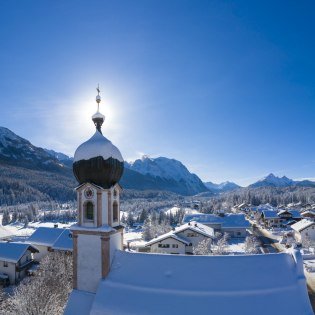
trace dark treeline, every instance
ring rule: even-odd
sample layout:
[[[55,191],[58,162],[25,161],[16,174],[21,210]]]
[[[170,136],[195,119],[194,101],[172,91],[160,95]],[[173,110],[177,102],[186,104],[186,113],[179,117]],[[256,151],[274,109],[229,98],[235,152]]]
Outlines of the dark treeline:
[[[70,200],[75,200],[75,196],[74,187],[76,186],[76,182],[71,174],[67,172],[63,174],[41,171],[32,170],[19,167],[0,165],[0,206],[6,206],[33,202],[54,200],[60,202],[66,202]]]

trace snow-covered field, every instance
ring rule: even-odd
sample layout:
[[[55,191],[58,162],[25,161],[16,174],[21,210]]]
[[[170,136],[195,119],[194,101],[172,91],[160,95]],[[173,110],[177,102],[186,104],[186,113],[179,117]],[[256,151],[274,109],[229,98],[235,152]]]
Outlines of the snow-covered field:
[[[28,237],[39,227],[49,227],[53,228],[57,223],[59,228],[67,228],[71,226],[74,222],[73,222],[66,224],[58,222],[29,222],[28,227],[24,228],[24,224],[22,223],[15,223],[4,226],[0,225],[0,239],[9,238],[14,240],[19,239],[27,238]]]

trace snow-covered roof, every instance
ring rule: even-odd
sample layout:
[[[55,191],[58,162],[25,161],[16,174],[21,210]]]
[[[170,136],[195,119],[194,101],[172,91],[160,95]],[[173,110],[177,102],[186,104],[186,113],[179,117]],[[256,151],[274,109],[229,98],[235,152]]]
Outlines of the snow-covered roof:
[[[65,311],[64,310],[64,315],[89,315],[93,302],[95,295],[95,294],[84,291],[78,290],[73,290],[70,295],[68,299],[68,302]]]
[[[196,256],[145,254],[116,251],[110,272],[106,278],[100,281],[92,306],[90,314],[95,315],[107,314],[112,315],[141,315],[206,314],[210,313],[223,315],[238,314],[273,315],[284,314],[288,315],[305,314],[313,314],[307,292],[301,256],[284,253],[241,256]],[[78,306],[72,302],[72,296],[69,303],[75,308],[72,313],[68,306],[65,315],[77,314]],[[80,296],[76,301],[80,302]]]
[[[290,213],[292,216],[292,218],[301,218],[301,215],[299,211],[297,210],[281,210],[278,212],[278,216],[279,215],[287,213]]]
[[[35,247],[30,244],[26,243],[5,242],[0,242],[0,260],[15,263],[17,263],[29,248],[32,252],[38,252],[38,251]]]
[[[87,141],[83,143],[79,146],[75,152],[74,157],[74,162],[82,160],[88,160],[97,157],[102,156],[105,160],[111,157],[120,161],[120,162],[124,162],[121,154],[117,147],[115,146],[105,137],[97,130],[94,135]]]
[[[176,240],[185,244],[185,245],[189,245],[190,243],[190,241],[183,237],[179,236],[174,233],[174,231],[170,231],[170,232],[163,234],[157,237],[152,239],[151,241],[147,242],[145,246],[149,246],[155,243],[160,242],[166,239],[171,238],[175,239]]]
[[[298,232],[300,232],[305,229],[313,225],[315,225],[315,222],[311,220],[307,219],[302,219],[302,220],[292,225],[291,224],[291,228]]]
[[[32,244],[45,246],[52,247],[57,240],[64,231],[64,229],[57,228],[39,227],[40,228],[36,229],[34,233],[29,237],[27,241]]]
[[[262,211],[262,215],[263,215],[265,219],[272,219],[276,218],[275,219],[279,218],[278,215],[279,214],[275,211],[271,210],[264,210]]]
[[[161,235],[157,237],[146,243],[146,246],[149,246],[157,242],[159,242],[166,239],[171,237],[172,238],[177,240],[187,245],[188,245],[192,242],[187,238],[177,234],[179,233],[189,229],[190,230],[198,233],[203,235],[207,237],[214,237],[214,229],[203,224],[193,221],[191,222],[190,222],[175,228],[175,230],[173,230],[167,233]]]
[[[56,250],[71,251],[73,251],[73,242],[72,235],[69,229],[65,229],[61,234],[54,244],[53,244],[52,248]]]
[[[314,217],[315,215],[315,211],[313,210],[305,210],[307,211],[303,211],[301,214],[302,217]]]
[[[214,237],[214,229],[203,224],[199,222],[193,221],[192,221],[175,228],[175,229],[174,233],[176,234],[184,231],[188,229],[189,229],[196,232],[208,237]]]
[[[220,216],[212,214],[188,214],[184,216],[183,221],[185,223],[192,221],[196,221],[200,223],[207,224],[219,224],[224,228],[248,228],[250,227],[250,223],[246,219],[244,214],[232,214],[230,213],[223,216]]]

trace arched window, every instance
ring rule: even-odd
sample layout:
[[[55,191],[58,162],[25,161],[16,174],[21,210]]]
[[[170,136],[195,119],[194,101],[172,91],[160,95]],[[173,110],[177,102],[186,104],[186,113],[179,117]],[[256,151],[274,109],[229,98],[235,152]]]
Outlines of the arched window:
[[[91,221],[95,220],[94,219],[94,206],[92,202],[90,201],[88,201],[85,205],[85,219]]]
[[[113,222],[117,222],[118,220],[118,203],[115,201],[114,200],[113,207]]]

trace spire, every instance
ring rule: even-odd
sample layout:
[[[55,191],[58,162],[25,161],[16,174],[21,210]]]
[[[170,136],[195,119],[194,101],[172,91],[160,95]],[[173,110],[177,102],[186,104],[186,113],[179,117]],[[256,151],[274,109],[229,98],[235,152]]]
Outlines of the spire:
[[[92,119],[97,130],[101,133],[102,133],[101,130],[102,125],[105,119],[105,116],[100,113],[99,110],[99,105],[101,101],[100,92],[99,84],[96,89],[98,93],[98,95],[96,97],[97,108],[97,112],[92,116]]]

